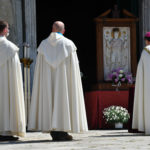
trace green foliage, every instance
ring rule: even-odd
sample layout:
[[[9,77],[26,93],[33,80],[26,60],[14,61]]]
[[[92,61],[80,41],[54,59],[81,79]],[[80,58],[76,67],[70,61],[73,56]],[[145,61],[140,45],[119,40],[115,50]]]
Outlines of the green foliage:
[[[111,106],[109,107],[104,109],[103,114],[105,119],[107,123],[112,123],[110,124],[121,122],[119,123],[124,123],[128,122],[128,121],[130,117],[130,116],[127,109],[124,108],[120,106]]]

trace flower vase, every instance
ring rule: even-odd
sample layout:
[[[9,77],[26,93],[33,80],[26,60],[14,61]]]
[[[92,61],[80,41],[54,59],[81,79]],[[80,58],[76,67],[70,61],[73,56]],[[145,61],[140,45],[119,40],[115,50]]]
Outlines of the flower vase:
[[[115,123],[115,128],[118,129],[122,129],[123,127],[123,123],[117,122],[119,123]]]
[[[116,91],[119,91],[119,87],[121,86],[121,82],[120,81],[116,84],[112,84],[112,86],[116,87]]]

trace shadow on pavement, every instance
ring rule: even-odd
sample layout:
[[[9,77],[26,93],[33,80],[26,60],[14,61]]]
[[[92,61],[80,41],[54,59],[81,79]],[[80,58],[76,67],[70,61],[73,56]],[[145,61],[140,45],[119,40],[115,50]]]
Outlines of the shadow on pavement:
[[[121,134],[123,135],[117,134],[111,135],[113,134],[109,135],[105,135],[95,136],[90,136],[88,137],[92,137],[97,138],[95,137],[100,138],[107,137],[105,138],[109,137],[107,138],[112,137],[128,137],[141,136],[150,136],[148,135],[143,134],[145,133],[141,133],[137,134],[123,134],[125,135]]]
[[[17,141],[0,141],[0,145],[4,145],[7,144],[5,145],[12,144],[34,144],[39,143],[37,144],[42,143],[49,143],[52,142],[50,143],[61,142],[72,142],[81,141],[79,140],[65,141],[59,141],[45,140],[35,140],[23,141],[19,140]]]
[[[17,140],[19,141],[0,141],[0,145],[4,144],[2,145],[7,144],[25,144],[36,143],[34,144],[39,143],[52,142],[54,141],[50,140],[35,140],[27,141],[23,141]]]

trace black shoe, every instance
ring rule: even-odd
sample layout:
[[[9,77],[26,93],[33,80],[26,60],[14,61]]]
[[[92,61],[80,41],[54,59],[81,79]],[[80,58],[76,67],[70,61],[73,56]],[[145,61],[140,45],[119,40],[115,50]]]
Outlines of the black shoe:
[[[72,141],[73,139],[73,137],[66,132],[60,131],[51,131],[50,133],[52,137],[52,140],[55,141]]]
[[[20,138],[17,137],[11,136],[4,136],[0,135],[0,141],[16,141]]]

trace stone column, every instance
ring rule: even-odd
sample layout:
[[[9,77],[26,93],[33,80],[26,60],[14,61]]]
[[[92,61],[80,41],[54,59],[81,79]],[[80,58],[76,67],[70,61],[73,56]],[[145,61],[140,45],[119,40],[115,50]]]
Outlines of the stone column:
[[[24,57],[23,56],[23,34],[22,19],[22,4],[21,0],[11,0],[11,4],[14,16],[13,19],[14,23],[12,27],[13,27],[15,32],[14,32],[13,36],[12,41],[14,41],[20,49],[19,54],[20,58]],[[11,33],[13,31],[10,31],[10,35]],[[11,26],[10,29],[11,30],[12,30]]]
[[[30,58],[33,59],[33,62],[31,66],[31,88],[32,86],[34,72],[35,62],[37,53],[36,30],[36,0],[0,0],[0,19],[4,20],[8,22],[10,27],[10,34],[8,38],[8,39],[16,44],[20,49],[19,54],[21,59],[23,56],[23,42],[25,42],[29,43],[30,47]],[[22,13],[23,11],[24,13],[24,14]]]
[[[139,39],[140,43],[139,51],[140,53],[145,45],[144,38],[145,33],[149,31],[150,33],[150,0],[139,0],[139,28],[140,32],[139,30],[140,41]]]
[[[25,37],[24,42],[27,42],[30,46],[30,58],[33,59],[33,62],[31,66],[31,88],[32,86],[34,72],[35,62],[36,60],[37,50],[36,33],[36,0],[23,0],[25,1],[21,1],[24,2],[24,12],[25,17],[24,24],[25,22],[24,26],[25,30],[24,29],[25,33]]]
[[[9,23],[10,31],[10,36],[9,34],[8,39],[17,45],[20,49],[19,55],[20,53],[21,55],[22,50],[22,46],[21,48],[22,42],[22,21],[21,17],[22,19],[21,6],[21,1],[19,0],[0,0],[0,19],[7,21]]]

